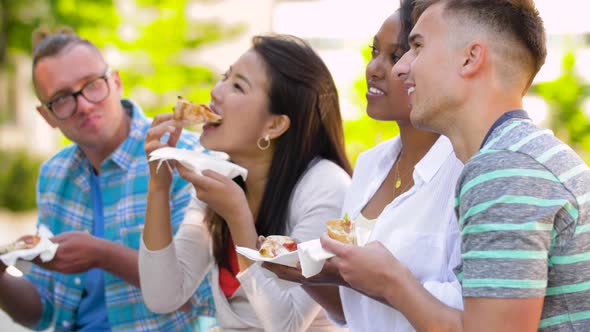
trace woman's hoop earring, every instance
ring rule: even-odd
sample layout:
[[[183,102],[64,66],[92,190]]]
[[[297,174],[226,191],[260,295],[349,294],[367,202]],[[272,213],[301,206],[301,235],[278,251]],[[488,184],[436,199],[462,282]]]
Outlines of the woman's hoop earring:
[[[264,138],[259,138],[257,142],[257,147],[261,150],[267,150],[270,146],[270,139],[268,134],[263,137]],[[263,141],[262,145],[261,142],[261,141]]]

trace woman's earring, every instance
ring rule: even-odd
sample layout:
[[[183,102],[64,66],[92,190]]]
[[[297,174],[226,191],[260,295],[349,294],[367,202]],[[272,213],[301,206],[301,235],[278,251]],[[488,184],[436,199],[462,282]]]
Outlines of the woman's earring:
[[[263,138],[259,138],[257,142],[257,147],[261,150],[267,150],[270,146],[270,138],[268,134],[266,134]],[[261,142],[262,140],[262,144]]]

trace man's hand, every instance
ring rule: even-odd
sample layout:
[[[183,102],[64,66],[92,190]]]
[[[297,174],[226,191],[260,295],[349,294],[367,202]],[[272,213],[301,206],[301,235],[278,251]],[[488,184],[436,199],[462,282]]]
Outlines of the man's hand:
[[[387,289],[392,287],[398,278],[411,277],[411,272],[392,255],[390,251],[379,242],[372,242],[363,247],[345,244],[335,240],[325,234],[320,238],[323,248],[337,255],[329,260],[336,266],[344,280],[349,283],[351,287],[364,293],[372,297],[380,298],[384,296]]]
[[[75,231],[60,234],[51,239],[52,242],[59,244],[55,257],[51,261],[44,263],[37,257],[33,262],[43,268],[67,274],[80,273],[99,266],[101,255],[100,248],[102,240],[91,235],[85,232]]]

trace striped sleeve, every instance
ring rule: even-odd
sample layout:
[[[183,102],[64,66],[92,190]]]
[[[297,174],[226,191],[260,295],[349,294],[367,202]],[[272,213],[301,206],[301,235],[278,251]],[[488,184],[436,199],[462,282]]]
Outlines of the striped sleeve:
[[[567,220],[575,223],[578,211],[572,203],[572,197],[556,176],[528,155],[512,151],[488,151],[468,163],[460,179],[457,199],[462,239],[462,281],[464,296],[475,297],[524,298],[545,296],[547,285],[548,258],[554,244],[553,225],[556,215],[561,214]]]

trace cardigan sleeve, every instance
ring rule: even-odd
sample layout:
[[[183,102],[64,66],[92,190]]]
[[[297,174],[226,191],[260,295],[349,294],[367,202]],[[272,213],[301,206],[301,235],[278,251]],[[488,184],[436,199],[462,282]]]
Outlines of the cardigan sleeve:
[[[210,249],[211,241],[207,227],[203,221],[204,213],[204,205],[193,196],[190,202],[183,222],[171,243],[165,248],[154,251],[147,249],[142,239],[139,252],[139,267],[141,291],[147,307],[157,313],[167,313],[177,310],[190,299],[207,274],[213,261]]]

